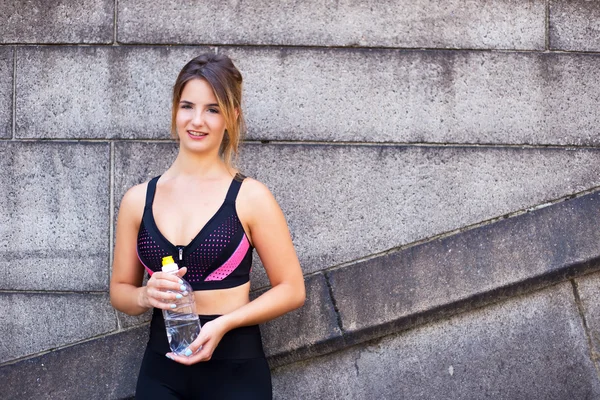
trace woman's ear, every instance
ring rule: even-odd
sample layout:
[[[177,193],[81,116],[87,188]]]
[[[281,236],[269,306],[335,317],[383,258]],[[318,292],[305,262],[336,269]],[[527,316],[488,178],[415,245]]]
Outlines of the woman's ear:
[[[236,122],[239,117],[239,109],[237,108],[235,108],[235,112]]]

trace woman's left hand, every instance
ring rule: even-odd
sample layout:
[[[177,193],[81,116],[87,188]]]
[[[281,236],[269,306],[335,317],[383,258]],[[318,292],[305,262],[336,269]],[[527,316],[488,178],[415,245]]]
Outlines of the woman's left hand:
[[[166,354],[167,357],[175,361],[185,365],[191,365],[196,363],[210,360],[214,351],[224,335],[228,331],[221,316],[220,317],[208,322],[202,326],[199,336],[187,347],[191,351],[190,356],[179,356],[172,352]]]

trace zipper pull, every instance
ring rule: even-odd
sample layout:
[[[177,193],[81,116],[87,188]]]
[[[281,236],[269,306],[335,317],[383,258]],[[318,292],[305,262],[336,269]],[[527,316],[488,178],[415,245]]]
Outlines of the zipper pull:
[[[183,259],[183,248],[180,247],[179,250],[179,261],[182,261]]]

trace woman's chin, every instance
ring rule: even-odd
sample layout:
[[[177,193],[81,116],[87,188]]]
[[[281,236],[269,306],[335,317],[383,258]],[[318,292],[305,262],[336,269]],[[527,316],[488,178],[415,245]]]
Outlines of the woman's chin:
[[[187,152],[200,155],[204,155],[214,153],[218,154],[219,149],[218,146],[210,145],[210,143],[201,141],[193,141],[187,140],[185,141],[180,141],[180,148],[184,149]]]

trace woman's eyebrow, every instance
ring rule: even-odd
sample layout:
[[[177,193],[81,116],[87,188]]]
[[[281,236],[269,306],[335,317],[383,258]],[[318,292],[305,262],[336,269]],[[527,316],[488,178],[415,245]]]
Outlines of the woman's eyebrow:
[[[181,99],[180,104],[193,105],[194,105],[194,103],[186,100],[182,100]],[[219,107],[219,104],[217,103],[209,103],[211,104],[206,104],[205,107]]]

